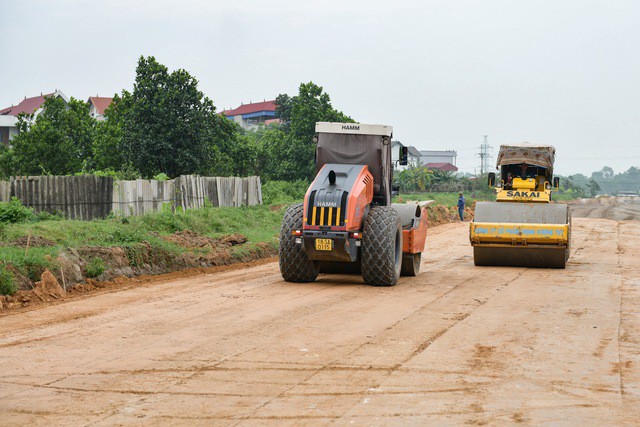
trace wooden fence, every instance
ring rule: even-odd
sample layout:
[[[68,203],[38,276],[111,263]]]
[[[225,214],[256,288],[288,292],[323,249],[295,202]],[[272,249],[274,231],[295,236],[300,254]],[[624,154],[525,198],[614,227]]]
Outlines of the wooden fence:
[[[151,180],[117,181],[107,177],[85,176],[43,176],[13,177],[8,181],[0,181],[0,201],[7,201],[16,196],[24,205],[32,207],[36,211],[61,212],[68,218],[86,220],[104,218],[112,212],[119,216],[140,215],[145,213],[161,211],[163,205],[185,209],[202,208],[207,202],[213,206],[250,206],[262,203],[260,179],[255,176],[244,178],[230,177],[202,177],[194,175],[184,175],[172,180],[161,181]]]

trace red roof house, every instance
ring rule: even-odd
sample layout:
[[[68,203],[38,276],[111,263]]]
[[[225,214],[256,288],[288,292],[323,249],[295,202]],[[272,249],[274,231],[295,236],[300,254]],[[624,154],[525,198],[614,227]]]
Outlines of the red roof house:
[[[429,169],[454,172],[459,171],[457,167],[450,163],[428,163],[424,166]]]
[[[234,109],[221,111],[228,118],[236,122],[245,128],[251,128],[261,124],[271,124],[269,123],[279,122],[276,116],[276,105],[275,100],[244,104]]]
[[[24,98],[19,104],[1,109],[0,110],[0,143],[8,145],[10,140],[18,133],[17,126],[17,116],[22,113],[29,114],[38,114],[41,110],[46,98],[55,96],[60,97],[66,102],[68,102],[68,98],[60,91],[55,91],[54,93],[44,94],[29,98]]]
[[[0,110],[0,115],[16,116],[21,113],[32,114],[37,111],[41,107],[45,100],[45,97],[50,97],[54,95],[54,93],[50,93],[48,94],[42,95],[25,99],[15,106],[8,107]]]
[[[104,113],[106,109],[112,102],[114,98],[108,97],[101,97],[95,96],[97,97],[89,97],[88,102],[90,106],[90,115],[95,118],[99,120],[104,120]]]

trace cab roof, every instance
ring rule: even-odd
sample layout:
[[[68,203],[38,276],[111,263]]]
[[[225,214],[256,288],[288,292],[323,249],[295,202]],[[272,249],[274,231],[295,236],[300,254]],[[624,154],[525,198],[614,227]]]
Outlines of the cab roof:
[[[526,163],[531,165],[543,167],[549,169],[553,169],[555,158],[555,147],[551,145],[528,143],[530,142],[524,142],[520,143],[501,145],[498,155],[496,167],[507,165]]]

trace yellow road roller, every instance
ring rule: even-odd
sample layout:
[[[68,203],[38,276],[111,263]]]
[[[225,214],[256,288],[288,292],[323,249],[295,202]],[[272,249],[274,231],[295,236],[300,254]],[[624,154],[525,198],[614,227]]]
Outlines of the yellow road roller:
[[[478,266],[508,266],[554,268],[564,268],[569,257],[571,212],[566,204],[556,204],[551,202],[552,192],[559,188],[559,177],[553,177],[553,168],[555,157],[555,147],[548,145],[525,143],[501,145],[497,160],[498,177],[493,171],[488,177],[489,186],[496,189],[496,202],[476,202],[474,219],[470,225],[470,241],[474,251],[474,263]]]

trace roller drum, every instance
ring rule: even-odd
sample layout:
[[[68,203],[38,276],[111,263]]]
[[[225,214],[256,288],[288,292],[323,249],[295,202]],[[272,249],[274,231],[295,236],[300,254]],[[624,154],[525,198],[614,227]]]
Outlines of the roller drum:
[[[504,266],[554,268],[565,268],[569,255],[570,231],[569,227],[566,245],[558,245],[552,240],[547,244],[522,244],[514,242],[513,244],[483,241],[482,236],[472,236],[472,243],[474,247],[474,263],[478,266]],[[570,225],[570,212],[568,206],[564,204],[514,203],[493,202],[477,202],[473,222],[478,226],[483,223],[494,224],[516,224],[521,225],[532,224]]]
[[[490,223],[551,224],[559,224],[566,225],[568,222],[568,206],[564,204],[530,203],[485,202],[477,202],[474,214],[474,222],[481,223],[485,222]]]

